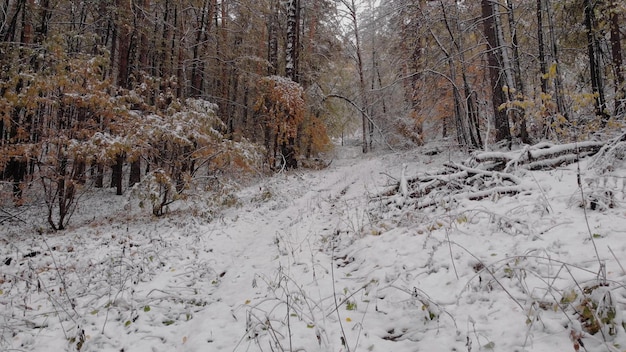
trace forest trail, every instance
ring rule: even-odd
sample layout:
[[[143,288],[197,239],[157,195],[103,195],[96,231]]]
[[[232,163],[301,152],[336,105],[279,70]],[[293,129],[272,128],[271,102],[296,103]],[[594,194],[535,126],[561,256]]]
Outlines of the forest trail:
[[[249,344],[256,343],[253,337],[264,321],[253,321],[262,317],[276,317],[277,313],[265,308],[275,304],[280,312],[286,308],[287,290],[297,287],[307,290],[311,300],[321,305],[307,313],[325,320],[324,312],[332,311],[329,288],[333,287],[330,270],[332,260],[328,242],[337,232],[352,236],[368,221],[364,212],[367,206],[367,191],[374,192],[387,176],[381,175],[382,170],[392,173],[393,165],[384,165],[383,158],[362,157],[355,148],[346,148],[337,153],[338,157],[329,168],[320,171],[300,170],[277,175],[240,192],[242,207],[227,212],[218,224],[212,226],[212,232],[205,244],[213,249],[212,254],[221,268],[216,271],[225,273],[212,299],[216,302],[207,311],[206,319],[219,319],[227,322],[211,332],[212,336],[221,336],[214,340],[216,350],[227,350],[238,345],[241,350],[247,350]],[[244,333],[251,328],[245,324],[257,325],[248,336]],[[288,295],[299,296],[299,292],[292,292]],[[329,345],[318,347],[324,351]],[[264,300],[273,302],[265,305]],[[304,338],[310,342],[316,340]],[[286,344],[286,339],[279,342]]]

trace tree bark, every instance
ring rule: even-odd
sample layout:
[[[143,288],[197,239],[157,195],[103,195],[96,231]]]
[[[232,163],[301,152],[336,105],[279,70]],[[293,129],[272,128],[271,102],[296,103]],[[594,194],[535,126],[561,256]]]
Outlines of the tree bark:
[[[549,26],[550,42],[551,42],[550,46],[551,54],[553,58],[553,65],[555,65],[554,90],[554,94],[557,105],[558,111],[565,119],[569,119],[570,114],[567,106],[566,106],[563,92],[563,88],[559,55],[558,44],[556,37],[554,19],[554,14],[552,10],[551,0],[544,0]]]
[[[510,147],[511,137],[508,117],[505,110],[499,109],[501,105],[505,103],[502,80],[501,78],[502,68],[499,62],[499,50],[495,24],[493,7],[490,0],[481,0],[484,31],[488,46],[487,59],[488,57],[488,69],[492,92],[492,104],[494,116],[494,121],[496,133],[495,138],[496,142],[506,141]]]
[[[469,82],[462,40],[458,40],[453,31],[451,25],[454,24],[454,28],[458,33],[458,18],[455,14],[456,21],[452,24],[447,12],[445,4],[440,0],[440,8],[441,6],[445,26],[455,49],[461,68],[461,78],[463,86],[463,99],[459,99],[460,105],[454,110],[458,109],[458,116],[456,120],[457,141],[462,145],[467,146],[472,149],[481,148],[483,144],[480,132],[479,114],[476,99]],[[455,83],[456,75],[456,67],[450,67],[452,77],[453,89],[458,94],[462,93]],[[450,53],[445,52],[451,66],[456,66]],[[457,8],[454,7],[456,13]]]
[[[140,31],[139,40],[139,71],[145,73],[149,72],[148,62],[149,58],[148,59],[149,48],[150,42],[148,38],[147,32],[149,29],[149,22],[146,14],[150,7],[150,0],[139,0],[138,18],[139,26],[138,30]]]
[[[620,21],[620,14],[618,13],[617,0],[612,0],[610,6],[610,39],[612,56],[612,60],[615,78],[615,115],[618,116],[626,112],[626,92],[625,79],[623,69],[623,62],[621,42]]]
[[[591,83],[593,93],[596,95],[595,102],[596,115],[601,118],[602,125],[605,125],[608,121],[609,117],[606,111],[606,104],[601,65],[600,52],[595,32],[596,28],[595,24],[596,20],[595,15],[595,4],[590,0],[584,0],[584,8],[585,26],[587,34],[587,44]]]
[[[286,65],[285,70],[286,77],[295,82],[299,81],[298,69],[299,41],[300,6],[299,0],[289,0],[287,3],[287,32],[286,34],[287,40],[285,52],[285,61]],[[296,151],[296,137],[289,137],[281,142],[281,152],[284,159],[286,169],[294,169],[298,167]]]
[[[128,84],[129,70],[130,38],[131,40],[130,31],[130,24],[128,21],[128,17],[130,13],[130,0],[116,0],[117,14],[117,20],[118,46],[118,53],[119,57],[118,62],[118,70],[117,83],[119,87],[125,88],[129,88]]]
[[[101,162],[96,163],[98,164],[91,166],[95,168],[95,187],[98,188],[103,188],[104,174],[104,168]]]
[[[25,11],[26,0],[18,0],[14,5],[13,11],[10,16],[8,10],[5,19],[4,23],[9,22],[5,32],[0,34],[2,34],[2,41],[7,42],[14,42],[17,31],[18,20],[21,13]],[[5,7],[6,11],[10,6],[10,1],[7,1],[4,7]]]
[[[538,57],[540,68],[541,93],[548,93],[548,80],[546,76],[548,72],[547,69],[543,29],[543,9],[542,0],[537,0],[536,10],[537,22],[538,53]]]
[[[140,155],[135,158],[137,159],[130,162],[129,183],[129,187],[133,187],[133,186],[141,181],[141,168]]]
[[[193,62],[192,67],[191,90],[190,95],[196,97],[201,96],[203,92],[205,60],[201,58],[200,48],[205,52],[207,48],[206,42],[208,41],[215,9],[216,5],[216,0],[205,0],[203,3],[202,11],[199,23],[199,28],[196,29],[196,43],[193,48]]]
[[[278,7],[275,1],[276,0],[272,0],[270,4],[270,13],[268,17],[268,64],[269,62],[268,71],[268,75],[274,75],[278,74]]]
[[[287,4],[287,38],[285,56],[286,65],[285,70],[286,76],[295,82],[299,82],[298,66],[299,46],[300,1],[298,0],[289,0]]]
[[[366,114],[366,110],[369,104],[367,95],[366,94],[366,87],[364,75],[364,69],[362,57],[361,46],[358,22],[355,0],[351,0],[349,4],[347,0],[343,0],[344,4],[348,7],[349,15],[353,27],[355,39],[356,61],[359,80],[359,92],[363,105],[361,109],[362,125],[362,152],[367,154],[370,150],[368,140],[370,125]]]
[[[521,73],[519,47],[519,43],[517,33],[517,27],[514,15],[514,6],[512,0],[506,0],[509,26],[509,30],[511,31],[511,35],[513,59],[512,65],[514,86],[516,90],[516,99],[523,99],[525,96],[525,91]],[[519,133],[519,137],[522,142],[529,145],[531,142],[527,129],[525,109],[520,108],[521,111],[514,113],[518,123]]]
[[[123,166],[125,157],[121,154],[118,154],[115,159],[115,163],[112,167],[111,187],[116,188],[116,195],[123,195],[123,186],[122,182],[123,176]]]

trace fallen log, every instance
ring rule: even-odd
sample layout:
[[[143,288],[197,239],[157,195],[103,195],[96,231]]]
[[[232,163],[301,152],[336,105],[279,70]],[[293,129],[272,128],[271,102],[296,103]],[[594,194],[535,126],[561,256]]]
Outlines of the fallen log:
[[[510,172],[519,168],[534,170],[548,169],[572,163],[577,161],[581,158],[593,155],[600,151],[607,142],[591,141],[554,145],[545,142],[532,146],[527,147],[522,150],[507,152],[478,152],[474,154],[464,163],[476,167],[481,167],[488,170]]]
[[[524,185],[521,179],[513,173],[519,169],[530,170],[538,170],[551,169],[576,162],[584,158],[598,154],[603,155],[609,155],[619,148],[626,149],[626,133],[610,141],[588,141],[556,145],[548,142],[544,142],[515,151],[504,152],[498,151],[476,152],[468,159],[461,163],[448,162],[443,165],[443,169],[434,173],[417,175],[410,178],[404,177],[406,190],[403,194],[399,194],[400,181],[395,187],[383,192],[373,199],[383,200],[383,204],[395,207],[412,207],[418,209],[422,209],[435,206],[439,204],[459,201],[463,199],[476,200],[503,195],[514,195],[533,189],[533,185]]]

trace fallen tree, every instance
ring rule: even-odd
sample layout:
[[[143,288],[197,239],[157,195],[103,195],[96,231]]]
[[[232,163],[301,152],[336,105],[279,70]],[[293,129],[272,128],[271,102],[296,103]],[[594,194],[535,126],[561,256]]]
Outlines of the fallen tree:
[[[449,162],[444,164],[444,168],[433,173],[425,173],[409,178],[403,174],[401,179],[393,186],[376,196],[373,200],[382,201],[382,205],[396,207],[409,207],[419,209],[442,206],[446,207],[463,199],[476,200],[487,198],[495,198],[505,195],[513,195],[534,190],[535,184],[525,183],[515,174],[522,170],[539,170],[552,169],[570,164],[591,156],[596,156],[589,165],[595,168],[598,173],[605,173],[612,170],[616,160],[626,160],[626,133],[608,142],[591,141],[563,144],[555,144],[544,142],[515,151],[499,152],[476,152],[468,159],[460,163]]]

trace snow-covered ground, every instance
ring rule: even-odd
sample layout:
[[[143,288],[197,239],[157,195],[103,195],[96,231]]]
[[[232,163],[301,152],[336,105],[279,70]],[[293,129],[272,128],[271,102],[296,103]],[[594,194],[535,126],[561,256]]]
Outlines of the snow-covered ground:
[[[577,183],[577,164],[549,171],[518,173],[529,191],[516,195],[447,204],[443,194],[441,207],[419,210],[385,206],[374,197],[400,180],[403,162],[410,176],[438,169],[445,160],[459,161],[468,157],[445,149],[432,157],[429,149],[361,155],[358,147],[339,147],[330,167],[321,171],[301,170],[280,174],[240,190],[229,206],[208,222],[202,214],[182,208],[158,219],[122,208],[122,201],[107,193],[98,197],[102,211],[81,210],[79,225],[61,233],[36,234],[32,226],[9,221],[0,226],[0,350],[15,351],[389,351],[575,351],[626,351],[626,335],[623,324],[626,304],[626,215],[623,165],[617,165],[610,175],[598,179],[595,170],[582,163],[583,195]],[[584,194],[602,196],[610,189],[615,204],[613,208],[581,208]]]

